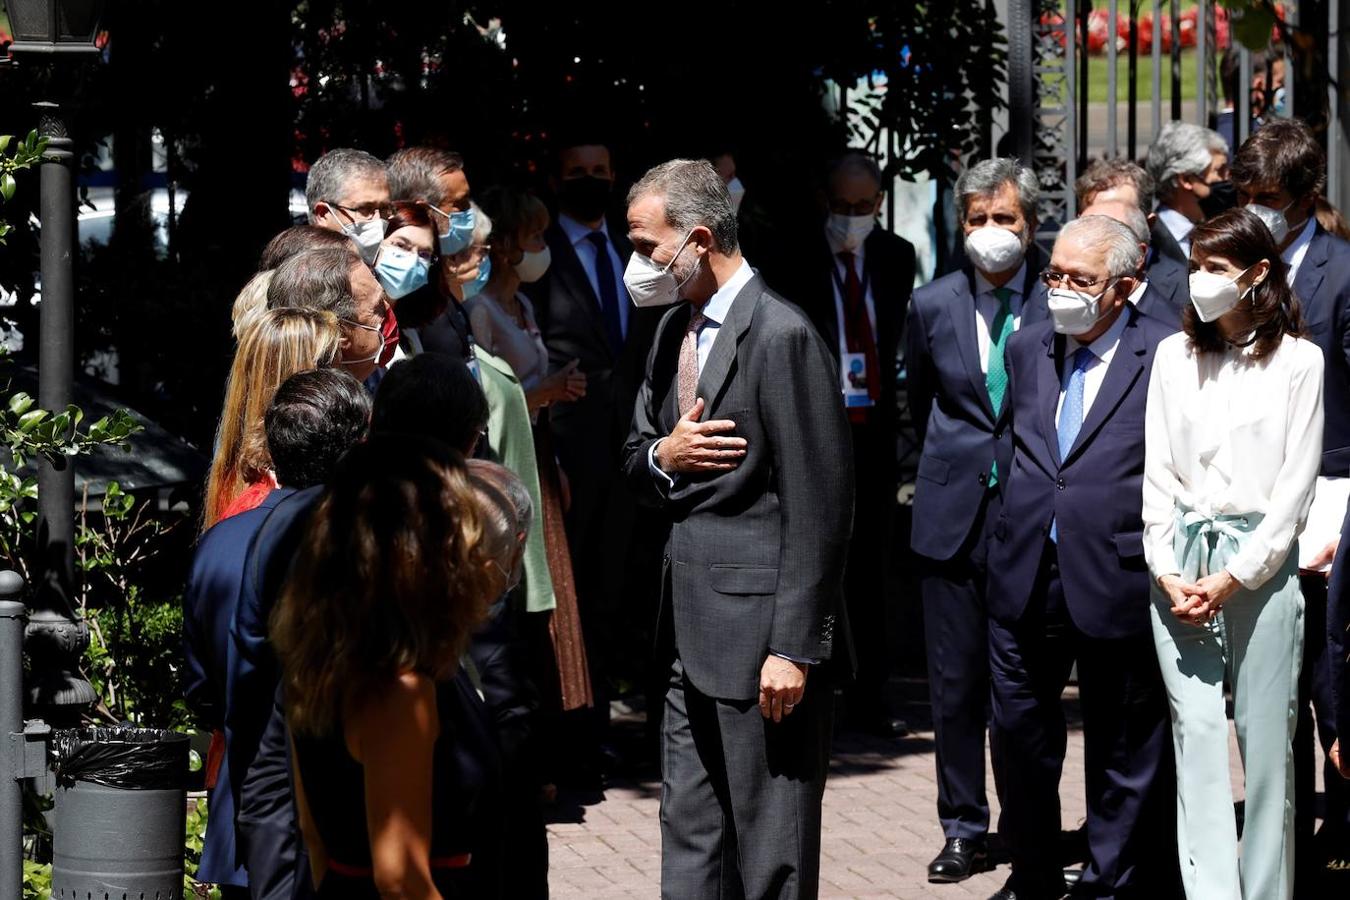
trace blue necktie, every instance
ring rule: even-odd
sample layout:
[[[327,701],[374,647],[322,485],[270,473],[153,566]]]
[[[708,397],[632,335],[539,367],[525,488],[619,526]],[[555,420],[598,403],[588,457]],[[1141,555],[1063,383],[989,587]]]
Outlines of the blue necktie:
[[[596,252],[595,269],[607,337],[613,352],[617,356],[623,348],[624,340],[618,293],[615,281],[614,269],[609,253],[609,242],[603,230],[591,232],[587,237],[594,244]]]
[[[1085,370],[1095,355],[1088,347],[1080,347],[1073,356],[1073,368],[1070,374],[1059,416],[1057,426],[1059,454],[1062,465],[1072,448],[1081,429],[1084,415]],[[1057,525],[1052,522],[1050,537],[1052,541],[1057,542]]]

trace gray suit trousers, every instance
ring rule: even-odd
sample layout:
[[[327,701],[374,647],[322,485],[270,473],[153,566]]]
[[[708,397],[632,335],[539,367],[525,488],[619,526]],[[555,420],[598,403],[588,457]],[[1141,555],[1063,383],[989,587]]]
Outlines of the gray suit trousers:
[[[678,658],[672,665],[662,732],[663,781],[660,816],[662,835],[662,896],[671,900],[766,900],[770,898],[815,898],[818,893],[822,798],[827,770],[834,696],[827,673],[812,667],[802,703],[779,724],[763,718],[755,701],[725,701],[706,696],[689,682]]]

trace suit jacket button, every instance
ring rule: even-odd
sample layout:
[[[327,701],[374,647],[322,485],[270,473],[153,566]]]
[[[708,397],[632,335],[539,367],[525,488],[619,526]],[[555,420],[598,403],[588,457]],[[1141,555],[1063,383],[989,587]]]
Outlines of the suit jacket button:
[[[1065,490],[1065,482],[1063,478],[1059,478],[1056,483],[1058,490]]]
[[[988,473],[981,473],[978,477],[979,484],[983,486],[987,484],[988,478]]]
[[[997,430],[993,435],[996,440],[1001,440],[1003,436],[1003,430]]]

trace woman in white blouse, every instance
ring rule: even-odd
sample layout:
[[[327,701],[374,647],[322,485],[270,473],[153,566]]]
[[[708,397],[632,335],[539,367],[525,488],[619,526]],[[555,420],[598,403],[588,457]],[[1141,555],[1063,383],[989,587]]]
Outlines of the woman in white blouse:
[[[1312,500],[1322,444],[1323,357],[1316,345],[1299,337],[1299,315],[1279,253],[1266,226],[1251,212],[1237,208],[1196,227],[1191,235],[1191,307],[1184,312],[1184,332],[1162,341],[1157,350],[1149,387],[1143,508],[1146,559],[1156,580],[1152,609],[1153,633],[1171,708],[1177,766],[1178,844],[1183,883],[1189,900],[1276,900],[1291,897],[1293,880],[1293,763],[1291,750],[1303,630],[1303,602],[1297,578],[1297,540]],[[1246,795],[1242,858],[1240,863],[1230,781],[1224,679],[1232,686],[1235,723],[1245,765]]]

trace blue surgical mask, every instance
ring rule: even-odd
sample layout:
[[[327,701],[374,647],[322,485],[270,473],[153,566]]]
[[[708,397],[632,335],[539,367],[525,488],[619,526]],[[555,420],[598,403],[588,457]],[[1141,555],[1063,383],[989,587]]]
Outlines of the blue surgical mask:
[[[466,283],[462,287],[464,298],[467,301],[480,293],[489,281],[491,272],[491,260],[485,256],[478,266],[478,274],[474,280]]]
[[[397,300],[414,292],[427,284],[429,279],[429,263],[414,252],[392,246],[382,246],[374,267],[374,273],[390,299]]]
[[[452,256],[461,252],[470,245],[476,222],[474,208],[453,212],[446,212],[435,207],[429,207],[448,220],[447,231],[439,236],[439,251],[442,256]]]

